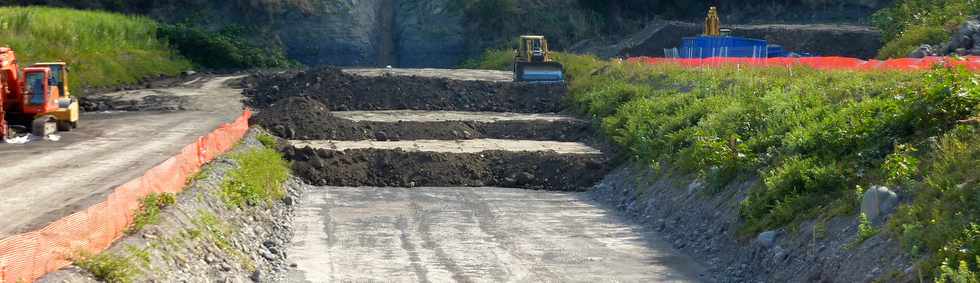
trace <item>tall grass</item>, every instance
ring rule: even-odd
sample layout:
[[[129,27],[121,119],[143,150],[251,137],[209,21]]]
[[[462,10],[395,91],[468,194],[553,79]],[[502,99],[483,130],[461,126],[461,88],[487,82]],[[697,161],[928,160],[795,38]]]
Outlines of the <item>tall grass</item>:
[[[157,39],[157,23],[147,18],[103,12],[73,10],[69,9],[40,7],[2,7],[0,11],[0,45],[7,45],[15,49],[22,65],[36,62],[62,60],[69,62],[75,87],[94,87],[133,83],[144,77],[176,74],[191,67],[191,63],[172,52],[165,43]]]

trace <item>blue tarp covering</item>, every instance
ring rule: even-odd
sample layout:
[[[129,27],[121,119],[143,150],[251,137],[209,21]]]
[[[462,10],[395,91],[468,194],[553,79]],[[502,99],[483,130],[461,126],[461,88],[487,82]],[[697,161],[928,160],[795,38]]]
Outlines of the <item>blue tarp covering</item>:
[[[730,36],[696,36],[698,37],[684,37],[682,46],[677,51],[677,57],[682,58],[696,58],[729,57],[765,58],[776,57],[785,57],[793,54],[788,52],[778,45],[771,45],[765,40],[747,38]]]

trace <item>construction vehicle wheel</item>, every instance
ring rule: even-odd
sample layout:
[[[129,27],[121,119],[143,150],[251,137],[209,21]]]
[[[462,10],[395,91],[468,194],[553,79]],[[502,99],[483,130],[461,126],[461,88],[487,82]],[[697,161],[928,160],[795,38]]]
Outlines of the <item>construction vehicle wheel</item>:
[[[67,121],[57,121],[57,130],[60,131],[70,131],[74,128],[71,122]]]
[[[55,133],[58,127],[57,124],[53,118],[49,116],[43,116],[35,119],[32,124],[32,134],[41,137],[45,137],[51,134]]]

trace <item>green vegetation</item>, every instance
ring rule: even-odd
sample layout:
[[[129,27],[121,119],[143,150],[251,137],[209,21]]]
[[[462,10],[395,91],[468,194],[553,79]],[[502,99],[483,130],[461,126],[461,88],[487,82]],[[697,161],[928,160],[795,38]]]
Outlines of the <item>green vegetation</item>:
[[[238,207],[253,206],[281,199],[286,195],[283,185],[289,174],[289,166],[280,153],[273,149],[267,148],[262,148],[239,153],[232,154],[232,159],[238,164],[238,168],[231,170],[221,184],[222,196],[229,205]]]
[[[254,261],[237,249],[232,244],[231,239],[235,231],[231,225],[223,220],[213,213],[203,210],[198,210],[198,217],[193,220],[196,228],[187,230],[191,239],[196,239],[199,237],[203,237],[220,249],[226,254],[231,255],[237,258],[242,267],[250,271],[256,269]]]
[[[458,67],[466,69],[479,69],[502,70],[510,70],[512,66],[515,54],[513,50],[499,49],[488,49],[481,57],[469,59],[460,64]]]
[[[858,237],[856,243],[860,243],[878,234],[879,230],[872,225],[866,214],[862,213],[859,216]]]
[[[887,228],[900,236],[905,246],[915,254],[923,254],[936,253],[924,264],[930,267],[941,265],[944,273],[960,269],[959,265],[966,265],[974,274],[979,270],[977,257],[980,257],[980,190],[980,176],[977,176],[977,168],[980,168],[980,131],[974,126],[960,126],[943,135],[930,146],[936,148],[924,158],[922,169],[918,171],[909,185],[913,190],[914,202],[901,207]],[[952,280],[948,282],[963,282]]]
[[[278,141],[277,138],[269,134],[263,133],[256,136],[257,140],[267,148],[272,149],[277,149],[278,145]]]
[[[911,203],[903,204],[882,232],[898,237],[922,254],[935,254],[934,259],[922,265],[936,276],[943,261],[948,261],[956,271],[961,261],[973,272],[979,271],[976,258],[980,253],[980,187],[975,169],[980,167],[980,129],[957,121],[980,117],[980,77],[967,71],[941,68],[920,73],[820,71],[804,68],[757,68],[751,67],[687,68],[669,65],[646,65],[603,61],[589,56],[557,54],[555,58],[565,64],[571,92],[566,101],[568,107],[601,122],[603,131],[635,161],[674,174],[688,174],[704,180],[715,193],[734,187],[730,184],[747,180],[755,182],[739,211],[745,222],[739,231],[746,236],[777,227],[793,226],[804,220],[817,218],[819,223],[840,215],[856,216],[863,187],[885,184],[905,195],[915,195]],[[486,52],[484,60],[469,63],[473,66],[505,69],[506,52]],[[879,231],[865,220],[858,237],[866,239]]]
[[[886,44],[879,53],[879,58],[896,58],[905,56],[922,44],[940,44],[949,40],[952,33],[970,16],[980,14],[980,2],[971,0],[899,0],[891,7],[881,10],[874,15],[872,22],[882,30]]]
[[[170,193],[152,193],[140,200],[140,206],[138,212],[134,218],[134,223],[125,231],[129,234],[137,232],[143,229],[147,225],[159,223],[159,216],[162,209],[176,203],[175,195]]]
[[[210,32],[200,27],[184,24],[175,25],[161,25],[158,34],[161,40],[167,41],[183,55],[203,67],[215,69],[231,69],[269,67],[284,67],[295,66],[298,64],[286,58],[283,50],[274,48],[263,48],[252,44],[243,37],[251,31],[243,28],[228,27],[218,32]]]
[[[89,272],[97,279],[104,282],[117,283],[125,283],[134,282],[141,273],[140,269],[133,265],[135,259],[125,256],[116,255],[107,252],[93,256],[82,255],[80,260],[75,260],[75,265]],[[142,259],[136,258],[137,261]]]
[[[70,64],[75,88],[94,87],[135,83],[142,78],[160,75],[173,75],[190,68],[191,63],[172,53],[166,43],[156,39],[157,23],[147,18],[102,12],[83,11],[55,8],[31,7],[2,7],[0,11],[0,45],[8,45],[16,51],[20,62],[25,65],[36,62],[63,60]]]

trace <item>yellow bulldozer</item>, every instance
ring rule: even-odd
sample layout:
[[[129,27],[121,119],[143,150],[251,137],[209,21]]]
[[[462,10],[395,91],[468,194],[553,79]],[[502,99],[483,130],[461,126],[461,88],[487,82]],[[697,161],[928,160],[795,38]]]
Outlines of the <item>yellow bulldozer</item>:
[[[518,48],[515,52],[515,57],[513,66],[514,80],[516,82],[555,83],[562,83],[565,81],[563,65],[552,60],[547,41],[544,36],[536,35],[525,35],[520,37],[520,43]]]

